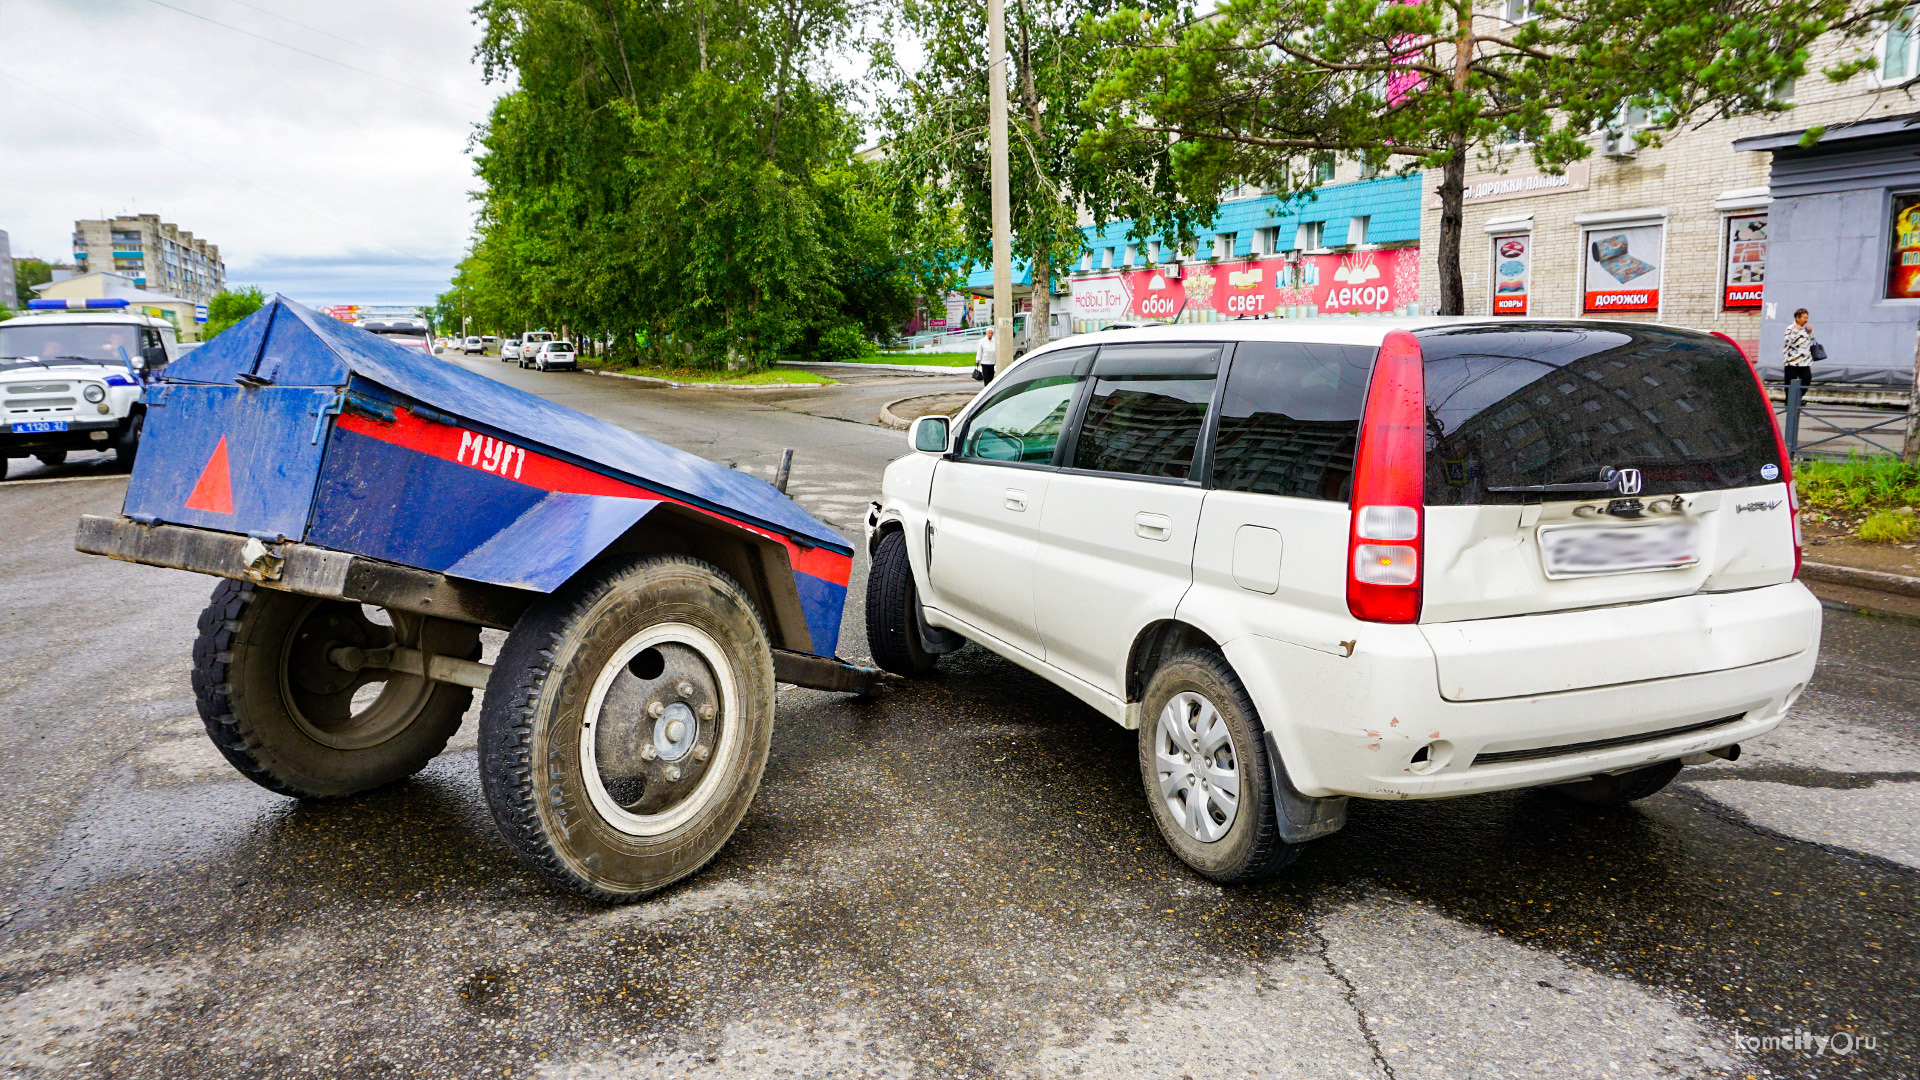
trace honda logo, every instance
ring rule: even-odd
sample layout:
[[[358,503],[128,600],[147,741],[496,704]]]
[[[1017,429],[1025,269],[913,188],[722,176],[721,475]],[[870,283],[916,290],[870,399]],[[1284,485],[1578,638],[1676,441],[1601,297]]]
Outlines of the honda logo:
[[[1617,470],[1616,479],[1619,493],[1623,495],[1636,495],[1642,490],[1642,475],[1640,470],[1631,468]]]

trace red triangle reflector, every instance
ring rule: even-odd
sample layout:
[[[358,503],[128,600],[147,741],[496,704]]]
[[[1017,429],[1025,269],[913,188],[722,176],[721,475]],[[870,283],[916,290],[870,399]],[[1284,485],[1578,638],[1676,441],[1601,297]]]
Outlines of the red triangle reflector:
[[[185,503],[185,508],[220,514],[233,514],[233,506],[228,452],[225,439],[223,435]]]

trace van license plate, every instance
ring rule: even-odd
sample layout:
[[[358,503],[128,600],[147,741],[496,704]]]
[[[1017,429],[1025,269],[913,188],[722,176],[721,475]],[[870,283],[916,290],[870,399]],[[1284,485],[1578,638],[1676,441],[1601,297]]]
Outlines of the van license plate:
[[[1633,526],[1557,526],[1538,530],[1545,575],[1551,579],[1689,567],[1698,563],[1698,526],[1688,521]]]
[[[68,421],[16,421],[11,426],[12,431],[17,434],[24,433],[37,433],[64,432],[68,430]]]

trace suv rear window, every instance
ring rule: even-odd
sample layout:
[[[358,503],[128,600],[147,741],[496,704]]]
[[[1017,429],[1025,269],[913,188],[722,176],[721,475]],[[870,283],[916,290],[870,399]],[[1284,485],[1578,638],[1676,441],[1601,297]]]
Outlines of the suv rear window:
[[[1523,328],[1475,326],[1421,332],[1429,426],[1425,502],[1437,506],[1533,502],[1582,496],[1492,489],[1597,481],[1604,467],[1641,469],[1644,496],[1763,485],[1762,467],[1779,464],[1770,411],[1747,362],[1731,344],[1702,334],[1651,327],[1535,324]]]

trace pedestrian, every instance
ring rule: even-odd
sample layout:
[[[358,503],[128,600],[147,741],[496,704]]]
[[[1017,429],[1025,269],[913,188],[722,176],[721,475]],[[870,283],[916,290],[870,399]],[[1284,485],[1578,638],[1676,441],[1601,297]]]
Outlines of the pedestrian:
[[[1800,308],[1794,312],[1793,323],[1786,328],[1783,341],[1783,362],[1786,386],[1798,381],[1803,387],[1811,387],[1811,365],[1816,358],[1824,358],[1824,347],[1819,345],[1810,326],[1808,309]]]
[[[990,325],[976,347],[976,363],[972,376],[977,382],[990,383],[994,377],[997,358],[997,347],[994,342],[994,330]]]

